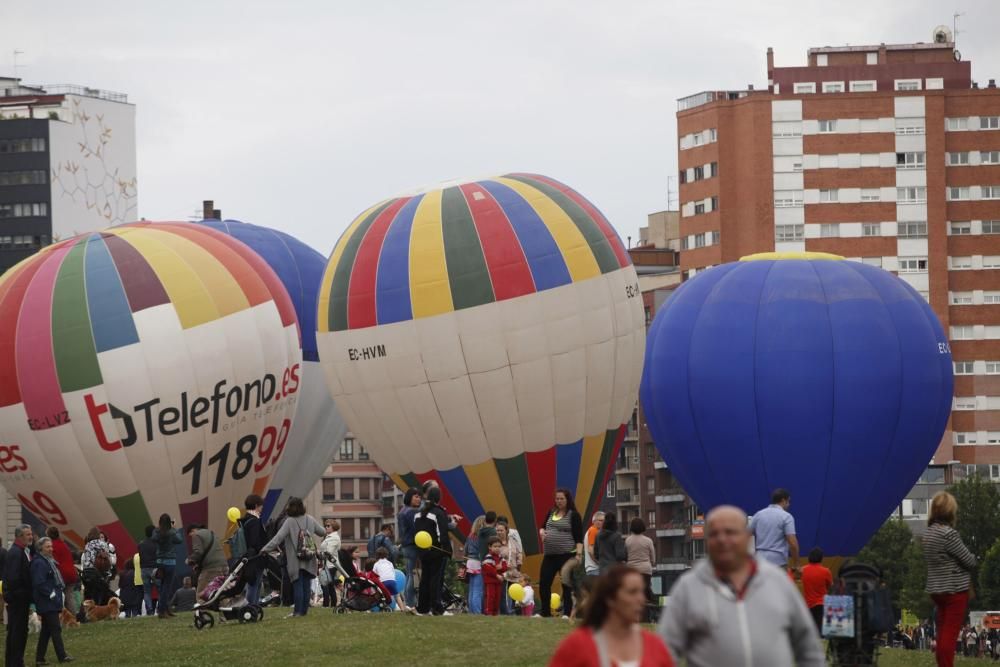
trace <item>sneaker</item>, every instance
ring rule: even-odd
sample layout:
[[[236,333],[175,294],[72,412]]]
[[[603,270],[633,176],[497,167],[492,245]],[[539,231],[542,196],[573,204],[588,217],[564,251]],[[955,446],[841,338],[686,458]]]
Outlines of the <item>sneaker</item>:
[[[423,616],[426,615],[420,612],[414,607],[410,607],[407,611],[412,615],[417,616]]]
[[[565,620],[569,620],[569,616],[565,615],[562,615],[561,618]]]
[[[297,617],[300,615],[293,612],[286,615],[285,618],[290,618]]]
[[[532,615],[532,618],[541,618],[543,617],[539,614],[537,613]]]
[[[440,615],[445,616],[451,616],[455,615],[451,612],[449,611],[445,611]]]

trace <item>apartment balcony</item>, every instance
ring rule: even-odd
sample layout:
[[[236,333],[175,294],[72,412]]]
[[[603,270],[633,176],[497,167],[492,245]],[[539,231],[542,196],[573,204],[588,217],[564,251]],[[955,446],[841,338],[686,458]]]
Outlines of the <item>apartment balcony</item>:
[[[681,571],[689,569],[690,563],[686,557],[665,557],[658,559],[654,567],[654,571]]]
[[[634,505],[638,505],[640,501],[640,495],[636,490],[630,489],[618,489],[616,493],[616,504],[619,506]]]
[[[662,489],[663,493],[656,495],[655,499],[657,503],[669,503],[684,502],[686,498],[686,494],[679,488],[669,488],[667,489]]]
[[[683,537],[687,535],[688,527],[687,523],[677,522],[672,522],[664,524],[656,529],[656,537]]]
[[[666,462],[662,461],[657,461],[652,465],[654,465],[654,469],[660,470],[664,470],[668,468]]]
[[[616,466],[616,474],[633,473],[639,473],[639,456],[627,456],[618,459]]]

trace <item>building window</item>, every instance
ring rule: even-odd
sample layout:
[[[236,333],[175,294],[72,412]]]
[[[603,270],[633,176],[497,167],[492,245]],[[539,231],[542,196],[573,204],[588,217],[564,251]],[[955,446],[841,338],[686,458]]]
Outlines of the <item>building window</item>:
[[[991,186],[981,186],[981,198],[985,200],[991,200],[1000,199],[1000,185],[993,185]]]
[[[864,55],[866,55],[866,65],[874,65],[878,64],[878,52],[868,52]]]
[[[980,118],[980,129],[1000,129],[1000,116],[984,116]]]
[[[7,153],[42,152],[46,150],[46,138],[23,138],[21,139],[0,139],[0,154]]]
[[[364,446],[359,444],[358,449],[358,461],[366,461],[370,459],[368,452]]]
[[[783,225],[775,225],[775,242],[786,242],[801,241],[803,238],[804,225],[796,224],[787,224]]]
[[[687,236],[683,236],[681,239],[681,250],[688,250],[689,248],[689,240]]]
[[[710,211],[715,211],[719,209],[719,203],[718,196],[711,196],[710,199]]]
[[[340,500],[352,500],[355,498],[354,487],[355,479],[340,479]]]
[[[837,82],[822,82],[822,93],[844,93],[844,83],[841,81]]]
[[[903,152],[901,153],[896,153],[896,159],[897,169],[925,169],[925,152]]]
[[[0,203],[0,218],[10,218],[41,217],[47,215],[47,203],[43,202],[37,202],[33,203]]]
[[[720,244],[721,240],[721,235],[720,231],[713,231],[709,233],[710,235],[710,245],[716,245]]]
[[[971,235],[971,222],[953,222],[949,224],[950,235]]]
[[[694,240],[695,244],[695,248],[701,248],[705,246],[705,233],[700,233],[695,235]]]
[[[371,500],[371,479],[359,479],[358,481],[359,493],[358,498],[364,500]]]
[[[816,86],[815,82],[800,82],[793,84],[793,92],[796,94],[811,94],[816,92]]]
[[[356,533],[355,528],[355,519],[350,518],[340,521],[341,525],[340,534],[342,541],[354,541]]]
[[[803,169],[803,165],[801,161],[793,161],[792,164],[792,172],[801,172]]]
[[[1000,164],[1000,151],[982,151],[980,154],[980,163],[983,165],[993,165]]]
[[[976,409],[976,401],[975,397],[955,397],[954,402],[954,410],[959,411],[967,411]]]
[[[862,228],[863,236],[868,237],[876,237],[881,236],[881,223],[862,223]]]
[[[786,121],[782,122],[772,122],[772,137],[798,137],[802,135],[802,124],[798,121]]]
[[[921,203],[926,202],[926,186],[911,186],[909,187],[897,187],[897,202],[902,203]]]
[[[951,300],[952,305],[972,305],[973,301],[972,293],[968,292],[955,292],[957,293],[952,293]]]
[[[336,498],[336,480],[327,478],[323,478],[322,481],[322,498],[323,502],[333,502]]]
[[[972,325],[959,325],[951,327],[951,338],[954,340],[971,340],[974,336],[974,330]]]
[[[373,530],[372,524],[374,520],[370,519],[369,520],[361,522],[362,533],[361,534],[361,539],[367,541],[371,537]]]
[[[828,54],[822,53],[817,55],[817,66],[828,66]]]
[[[895,135],[921,135],[925,133],[924,118],[902,118],[896,120],[896,124]]]
[[[873,80],[866,81],[851,81],[849,84],[851,92],[873,92],[877,90],[877,82]]]
[[[340,447],[339,456],[340,460],[354,460],[354,438],[346,437],[342,442]]]
[[[970,375],[974,374],[974,362],[970,361],[954,361],[954,375]]]
[[[709,138],[709,142],[712,143],[717,141],[717,132],[716,128],[710,128],[708,131]]]
[[[904,258],[900,257],[898,273],[923,273],[927,271],[927,258],[923,257],[912,257]]]
[[[686,184],[687,181],[686,176],[686,169],[680,169],[678,173],[678,179],[680,184]]]
[[[606,490],[606,496],[609,498],[614,498],[616,494],[615,490],[616,486],[615,481],[612,477],[608,482]]]
[[[862,264],[871,266],[882,267],[882,257],[861,257]]]
[[[37,185],[46,185],[46,171],[42,170],[30,170],[28,171],[16,171],[0,172],[0,186]]]
[[[776,191],[774,204],[775,208],[785,208],[802,206],[802,195],[801,191]]]
[[[695,203],[694,208],[694,215],[705,214],[705,206],[704,201]]]
[[[711,162],[710,165],[710,177],[717,177],[718,175],[718,163],[716,162]]]
[[[987,375],[1000,375],[1000,361],[985,361],[985,371]]]
[[[835,238],[840,236],[840,227],[839,223],[825,223],[820,225],[820,238]]]
[[[988,291],[984,292],[983,299],[983,303],[990,305],[1000,304],[1000,292],[994,291]]]
[[[984,255],[982,259],[982,265],[983,269],[995,269],[1000,268],[1000,255]]]
[[[647,517],[647,526],[651,528],[655,527],[656,523],[656,514],[654,510],[649,510]]]
[[[982,234],[1000,234],[1000,220],[983,220],[982,223]]]
[[[834,203],[838,201],[839,195],[839,191],[836,189],[820,189],[819,192],[819,201],[822,203]]]
[[[970,196],[970,191],[969,187],[948,187],[948,200],[953,201],[968,200]],[[902,188],[898,189],[902,191]]]
[[[914,220],[909,222],[900,222],[898,225],[898,236],[902,238],[925,238],[927,235],[927,225],[926,221],[915,222]]]
[[[963,131],[968,129],[968,117],[961,117],[959,118],[946,118],[946,130],[951,131]]]
[[[967,270],[972,269],[972,257],[968,256],[963,257],[949,257],[950,269],[955,270]]]
[[[917,91],[921,89],[921,79],[902,79],[900,80],[895,80],[895,90],[900,91]]]
[[[693,168],[694,174],[694,181],[698,181],[704,179],[704,171],[703,166],[697,166]]]
[[[877,188],[865,188],[861,190],[860,199],[863,202],[877,202],[881,200],[881,191]]]
[[[655,476],[647,476],[646,481],[646,494],[654,494],[656,489]]]
[[[655,461],[656,453],[655,446],[651,443],[647,443],[645,447],[646,447],[646,457],[647,461],[651,462]]]
[[[969,152],[947,152],[947,166],[954,166],[969,165]]]
[[[820,120],[818,124],[818,129],[819,133],[836,133],[837,120]]]

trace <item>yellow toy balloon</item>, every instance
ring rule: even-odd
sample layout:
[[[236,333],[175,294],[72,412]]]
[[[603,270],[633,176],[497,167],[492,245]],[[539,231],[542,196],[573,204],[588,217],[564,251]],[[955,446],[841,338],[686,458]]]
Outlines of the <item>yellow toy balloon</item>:
[[[561,605],[561,599],[560,595],[556,593],[552,593],[550,600],[550,608],[553,610],[559,609]]]
[[[519,602],[523,601],[525,594],[524,588],[519,584],[514,583],[508,589],[509,597],[515,601]]]
[[[238,508],[234,506],[235,507],[230,507],[227,511],[227,517],[230,523],[235,523],[241,518],[242,514]]]
[[[427,549],[431,547],[433,542],[430,533],[426,531],[418,531],[414,537],[414,542],[417,547],[421,549]]]

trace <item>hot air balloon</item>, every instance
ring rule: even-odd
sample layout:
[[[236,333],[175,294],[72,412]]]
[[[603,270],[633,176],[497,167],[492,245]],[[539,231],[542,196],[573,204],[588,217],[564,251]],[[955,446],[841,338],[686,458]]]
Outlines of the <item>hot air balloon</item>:
[[[700,272],[674,292],[651,326],[640,397],[646,418],[660,453],[673,473],[703,510],[727,502],[751,513],[767,505],[773,488],[788,488],[802,554],[817,546],[829,557],[855,555],[911,488],[932,457],[944,431],[952,401],[952,365],[949,344],[938,319],[923,298],[903,280],[878,268],[818,253],[767,253]]]
[[[347,431],[347,426],[330,398],[316,348],[316,313],[318,289],[326,266],[326,258],[299,240],[283,232],[234,220],[221,221],[210,219],[199,223],[238,239],[259,254],[275,272],[291,298],[301,327],[303,363],[294,424],[289,436],[282,462],[273,475],[265,501],[265,518],[275,507],[280,511],[291,496],[304,497],[311,491],[332,459]]]
[[[56,526],[76,545],[91,527],[98,526],[126,557],[162,511],[181,523],[205,523],[222,536],[226,527],[226,508],[250,492],[263,493],[286,448],[301,382],[301,351],[295,311],[284,287],[266,263],[241,242],[202,226],[183,223],[137,223],[81,236],[49,246],[0,277],[0,449],[0,481],[43,523]]]
[[[597,504],[627,421],[633,411],[642,362],[644,319],[635,271],[616,232],[594,206],[571,188],[542,175],[513,174],[482,180],[456,183],[380,202],[355,219],[334,247],[320,290],[317,342],[333,399],[374,460],[402,489],[433,478],[441,485],[444,507],[465,517],[460,529],[467,533],[470,520],[490,509],[509,517],[519,531],[528,555],[540,553],[537,531],[559,486],[572,490],[584,514]]]

